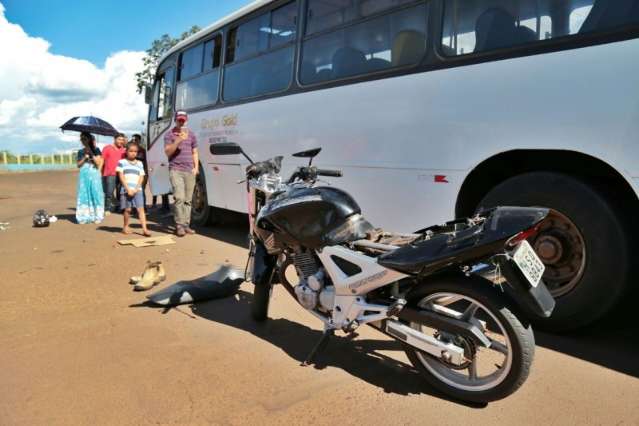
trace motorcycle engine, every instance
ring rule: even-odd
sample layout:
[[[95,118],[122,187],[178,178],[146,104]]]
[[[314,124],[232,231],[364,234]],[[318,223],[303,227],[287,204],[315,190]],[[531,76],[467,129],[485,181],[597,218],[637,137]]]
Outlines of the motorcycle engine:
[[[319,304],[324,310],[328,311],[332,310],[334,303],[334,286],[325,286],[325,272],[323,268],[319,267],[311,253],[296,253],[292,258],[300,279],[299,283],[295,288],[295,292],[299,302],[305,309],[312,310],[317,308]]]

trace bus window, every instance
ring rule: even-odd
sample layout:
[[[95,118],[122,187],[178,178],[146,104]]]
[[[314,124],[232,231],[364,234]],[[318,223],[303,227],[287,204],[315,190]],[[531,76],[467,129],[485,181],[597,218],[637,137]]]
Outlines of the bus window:
[[[158,115],[159,88],[160,82],[156,79],[153,86],[153,94],[152,101],[150,106],[149,115],[149,122],[153,122],[157,121]]]
[[[219,83],[219,67],[221,60],[222,36],[218,35],[212,39],[186,51],[182,55],[181,62],[182,68],[180,81],[177,85],[176,92],[176,108],[179,110],[187,110],[204,106],[212,105],[217,103]],[[188,73],[184,72],[188,69]]]
[[[269,20],[270,14],[268,13],[251,20],[230,31],[230,35],[229,42],[234,42],[229,44],[227,59],[227,63],[233,62],[265,52],[268,48],[268,38],[269,34],[262,29],[269,28]]]
[[[287,88],[292,80],[294,48],[291,46],[244,61],[226,67],[224,75],[224,98],[227,102],[281,91]]]
[[[159,84],[157,92],[157,113],[156,120],[161,120],[171,118],[172,110],[172,97],[175,71],[174,67],[170,67],[165,70],[158,77]]]
[[[414,65],[420,62],[424,55],[426,47],[427,21],[427,4],[420,4],[413,7],[401,9],[376,18],[363,21],[338,30],[308,38],[303,43],[302,52],[301,83],[310,84],[355,76],[402,66]]]
[[[208,70],[214,69],[219,67],[221,63],[222,41],[222,37],[223,36],[219,35],[205,43],[204,48],[204,73]]]
[[[273,48],[295,41],[297,25],[297,3],[291,3],[273,11],[272,14],[272,21],[271,25],[267,30],[270,34],[270,40],[269,47]]]
[[[376,13],[415,1],[416,0],[310,0],[307,12],[307,23],[306,34],[309,35],[341,25],[361,18],[370,16]]]
[[[292,80],[294,53],[294,48],[297,20],[297,1],[286,4],[272,11],[266,13],[230,30],[227,45],[227,50],[224,79],[223,97],[225,101],[233,101],[281,91],[288,88]]]
[[[579,32],[591,11],[592,9],[592,5],[581,7],[575,9],[570,13],[570,17],[569,28],[570,34],[575,34]]]
[[[445,2],[444,26],[441,43],[443,53],[450,56],[481,52],[523,45],[527,43],[595,31],[609,30],[626,25],[639,23],[639,0],[454,0]]]
[[[201,43],[183,52],[181,56],[180,65],[179,80],[185,80],[202,72],[203,64],[203,43]]]
[[[574,9],[575,14],[570,17],[572,26],[571,30],[581,33],[610,30],[630,25],[639,25],[639,0],[595,0],[590,9],[586,5],[578,9]],[[581,16],[588,14],[580,26]]]

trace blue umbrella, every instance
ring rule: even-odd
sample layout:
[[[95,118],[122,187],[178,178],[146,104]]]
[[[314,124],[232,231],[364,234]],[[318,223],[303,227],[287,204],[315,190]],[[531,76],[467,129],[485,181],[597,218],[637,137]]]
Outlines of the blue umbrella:
[[[79,117],[74,117],[61,126],[62,131],[68,130],[72,131],[85,132],[107,136],[115,136],[118,132],[111,124],[99,118],[92,116],[81,116]]]

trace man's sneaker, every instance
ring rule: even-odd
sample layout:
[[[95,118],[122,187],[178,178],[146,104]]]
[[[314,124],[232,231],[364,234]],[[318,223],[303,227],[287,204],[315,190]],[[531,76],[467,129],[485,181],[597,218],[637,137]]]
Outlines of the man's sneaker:
[[[179,237],[184,237],[186,234],[185,229],[181,226],[178,225],[176,229],[176,235]]]
[[[187,234],[194,234],[196,233],[193,229],[188,226],[187,225],[184,229]]]

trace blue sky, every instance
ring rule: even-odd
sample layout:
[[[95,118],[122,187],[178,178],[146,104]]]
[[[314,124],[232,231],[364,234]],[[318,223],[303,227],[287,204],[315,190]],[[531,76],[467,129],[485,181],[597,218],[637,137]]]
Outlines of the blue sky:
[[[119,130],[129,134],[143,132],[148,110],[142,95],[136,93],[135,73],[143,68],[144,52],[155,39],[166,33],[175,37],[194,25],[204,27],[246,4],[248,0],[0,0],[0,57],[5,59],[0,62],[0,151],[6,149],[18,153],[41,153],[64,152],[75,149],[79,146],[77,133],[61,133],[59,126],[72,117],[82,115],[95,115],[108,121]],[[109,143],[108,138],[99,138],[100,143]]]
[[[122,50],[146,50],[152,41],[165,33],[176,36],[194,24],[203,27],[251,2],[250,0],[96,0],[0,0],[5,8],[5,16],[10,22],[18,24],[31,36],[44,38],[51,43],[50,52],[56,54],[89,60],[98,66],[103,66],[105,60],[109,55]]]

